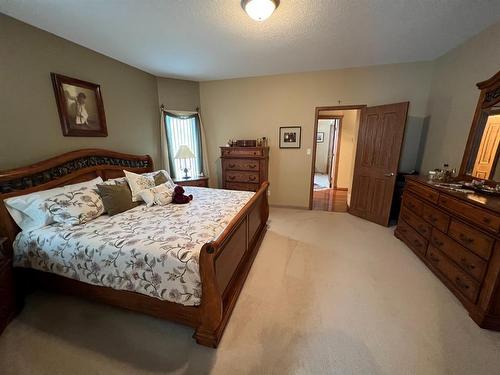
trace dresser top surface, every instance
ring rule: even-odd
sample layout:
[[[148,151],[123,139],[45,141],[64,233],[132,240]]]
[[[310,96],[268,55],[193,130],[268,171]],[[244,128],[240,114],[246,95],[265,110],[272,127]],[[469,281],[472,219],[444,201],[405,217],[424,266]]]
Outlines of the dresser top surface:
[[[500,215],[500,197],[477,193],[466,193],[454,191],[450,190],[446,188],[436,186],[432,183],[428,181],[427,177],[423,176],[406,176],[407,181],[413,181],[425,185],[445,194],[476,206],[487,209],[496,213]]]

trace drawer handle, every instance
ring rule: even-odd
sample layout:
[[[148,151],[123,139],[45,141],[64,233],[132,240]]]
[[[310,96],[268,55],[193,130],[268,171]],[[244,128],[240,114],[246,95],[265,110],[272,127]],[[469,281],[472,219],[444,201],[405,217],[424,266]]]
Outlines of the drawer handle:
[[[435,217],[431,215],[429,215],[428,218],[429,221],[434,224],[436,222],[437,222],[438,219]]]
[[[422,233],[426,233],[428,232],[427,228],[423,225],[419,225],[418,228]]]
[[[236,167],[236,165],[234,164],[229,164],[229,167],[232,168]]]
[[[462,281],[460,277],[456,277],[455,280],[456,285],[463,290],[466,290],[470,288],[470,286],[466,284],[466,283]]]
[[[411,203],[408,203],[408,206],[413,209],[417,208],[416,207],[413,203],[409,202]]]
[[[255,169],[257,166],[254,164],[249,164],[248,167],[252,169]]]
[[[468,237],[462,233],[459,234],[459,239],[464,242],[468,244],[470,244],[474,242],[474,239],[473,239],[469,237]]]
[[[227,177],[231,180],[234,180],[235,178],[235,176],[229,176]]]
[[[490,224],[491,223],[491,219],[487,217],[483,217],[482,221],[487,224]]]
[[[430,255],[429,253],[429,256],[430,260],[436,263],[439,263],[440,259],[435,256],[435,255],[431,253]]]
[[[468,263],[466,258],[462,257],[460,260],[462,265],[466,267],[467,269],[471,270],[471,271],[475,269],[475,266],[471,264]]]
[[[249,180],[251,181],[255,181],[256,180],[256,176],[249,176]]]
[[[433,237],[433,241],[436,246],[438,247],[442,247],[444,244],[443,242],[439,240],[435,237]]]

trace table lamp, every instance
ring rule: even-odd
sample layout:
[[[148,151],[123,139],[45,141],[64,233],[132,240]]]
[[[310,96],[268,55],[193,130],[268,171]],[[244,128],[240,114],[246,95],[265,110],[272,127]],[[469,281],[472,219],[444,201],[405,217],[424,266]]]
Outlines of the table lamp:
[[[183,160],[194,159],[195,157],[194,153],[191,150],[187,145],[180,145],[178,150],[175,156],[175,159],[179,160]],[[188,173],[187,162],[186,160],[184,163],[184,168],[183,170],[185,174],[185,176],[183,176],[183,179],[189,179]]]

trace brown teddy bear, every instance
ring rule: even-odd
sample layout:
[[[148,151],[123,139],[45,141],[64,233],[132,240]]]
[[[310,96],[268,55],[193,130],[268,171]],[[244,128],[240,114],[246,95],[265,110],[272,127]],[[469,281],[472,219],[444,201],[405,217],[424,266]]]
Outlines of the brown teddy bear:
[[[172,203],[177,204],[185,204],[190,202],[193,198],[194,197],[190,194],[191,195],[185,195],[184,193],[185,191],[182,186],[177,185],[176,187],[175,185],[174,192],[172,198]]]

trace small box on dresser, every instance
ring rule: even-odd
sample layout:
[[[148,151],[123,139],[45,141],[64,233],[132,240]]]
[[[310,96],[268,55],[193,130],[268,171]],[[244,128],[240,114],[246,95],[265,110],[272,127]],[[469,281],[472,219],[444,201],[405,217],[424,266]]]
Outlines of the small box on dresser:
[[[269,147],[221,147],[222,179],[223,188],[233,190],[257,191],[263,182],[268,180]]]
[[[17,313],[19,305],[15,287],[13,270],[12,265],[12,258],[5,253],[4,248],[7,238],[0,238],[0,335],[15,315]]]
[[[395,235],[405,243],[455,295],[462,303],[474,321],[483,328],[500,330],[500,198],[495,197],[461,193],[437,187],[427,182],[425,178],[416,176],[409,176],[403,196],[402,206]]]

